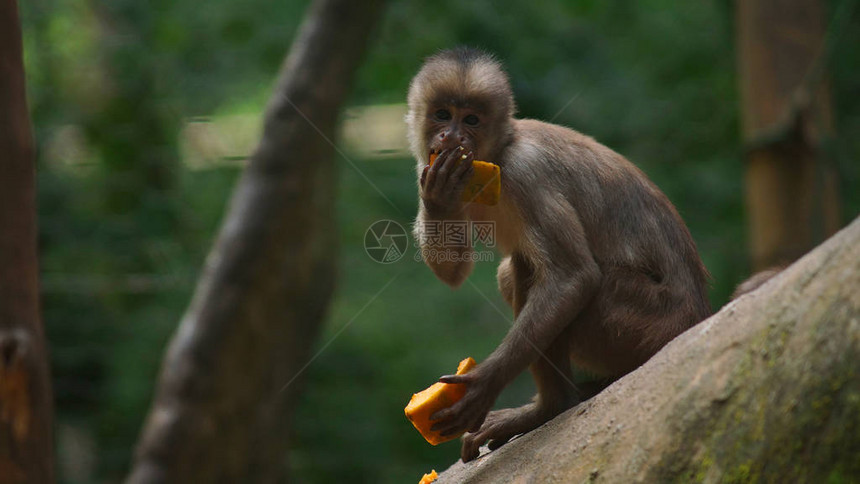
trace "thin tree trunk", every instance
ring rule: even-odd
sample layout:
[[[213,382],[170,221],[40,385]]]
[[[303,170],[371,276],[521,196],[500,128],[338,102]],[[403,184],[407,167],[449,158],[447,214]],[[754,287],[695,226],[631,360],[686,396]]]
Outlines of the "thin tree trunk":
[[[0,483],[48,483],[53,481],[52,424],[52,401],[47,353],[39,306],[34,150],[26,99],[21,34],[16,0],[1,0],[0,5]]]
[[[745,0],[737,2],[737,27],[744,136],[747,144],[746,191],[753,267],[757,269],[792,262],[837,230],[840,224],[836,171],[822,160],[820,149],[821,138],[832,130],[832,115],[828,89],[823,72],[824,18],[823,6],[821,0]]]
[[[319,0],[313,3],[283,68],[265,116],[263,136],[233,196],[229,210],[190,306],[169,346],[160,375],[156,397],[144,427],[128,482],[139,483],[273,482],[285,479],[288,416],[300,386],[294,378],[307,362],[332,290],[335,260],[333,203],[335,186],[332,138],[337,116],[365,49],[368,36],[382,10],[383,1]]]

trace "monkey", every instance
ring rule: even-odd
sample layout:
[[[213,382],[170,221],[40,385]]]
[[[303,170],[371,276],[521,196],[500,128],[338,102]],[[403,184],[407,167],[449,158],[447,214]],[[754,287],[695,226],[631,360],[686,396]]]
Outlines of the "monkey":
[[[533,430],[587,397],[573,383],[571,364],[610,383],[641,365],[672,339],[712,314],[706,294],[709,276],[688,229],[670,201],[643,172],[624,157],[590,137],[566,127],[530,119],[518,119],[510,81],[499,60],[482,50],[460,47],[430,56],[410,83],[406,119],[410,149],[417,162],[419,207],[413,230],[423,252],[430,249],[446,257],[424,257],[436,277],[453,288],[459,287],[473,270],[472,243],[453,247],[427,235],[427,226],[448,221],[489,221],[494,223],[496,248],[502,256],[496,279],[503,298],[512,308],[514,324],[495,350],[467,374],[440,376],[440,382],[465,385],[465,396],[455,404],[432,415],[433,429],[447,435],[464,432],[460,457],[465,462],[475,459],[486,441],[492,451],[515,436]],[[473,172],[472,160],[492,161],[501,167],[501,197],[494,206],[461,202],[462,189]],[[538,390],[533,402],[520,407],[490,411],[503,388],[528,367]],[[430,154],[438,156],[429,166]]]
[[[784,265],[780,265],[765,269],[752,275],[747,279],[738,284],[729,299],[732,301],[745,294],[753,292],[780,273],[787,267]]]

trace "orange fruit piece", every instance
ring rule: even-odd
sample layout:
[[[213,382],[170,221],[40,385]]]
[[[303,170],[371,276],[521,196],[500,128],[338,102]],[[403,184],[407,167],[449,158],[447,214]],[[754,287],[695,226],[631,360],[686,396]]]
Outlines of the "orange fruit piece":
[[[424,474],[422,478],[419,482],[418,484],[429,484],[435,481],[438,477],[438,476],[435,470],[431,470],[431,472],[429,473]]]
[[[445,436],[430,430],[434,422],[430,420],[430,416],[436,412],[452,405],[461,399],[465,394],[466,389],[464,384],[449,384],[437,382],[421,392],[414,394],[405,409],[405,415],[419,432],[430,444],[435,445],[458,438],[463,433]],[[458,375],[465,374],[477,364],[473,358],[469,357],[460,362],[456,374]]]
[[[497,204],[500,196],[501,186],[500,167],[492,163],[477,160],[473,160],[474,172],[464,189],[461,199],[463,202],[478,203],[488,205],[493,205]],[[429,162],[431,166],[437,157],[435,153],[430,155]]]

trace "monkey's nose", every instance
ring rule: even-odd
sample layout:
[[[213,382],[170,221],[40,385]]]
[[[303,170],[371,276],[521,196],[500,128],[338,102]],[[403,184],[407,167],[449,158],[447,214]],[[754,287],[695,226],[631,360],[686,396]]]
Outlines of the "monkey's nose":
[[[459,133],[446,130],[439,133],[438,138],[439,141],[438,146],[439,151],[451,149],[456,149],[460,147],[471,150],[473,145],[468,137]]]

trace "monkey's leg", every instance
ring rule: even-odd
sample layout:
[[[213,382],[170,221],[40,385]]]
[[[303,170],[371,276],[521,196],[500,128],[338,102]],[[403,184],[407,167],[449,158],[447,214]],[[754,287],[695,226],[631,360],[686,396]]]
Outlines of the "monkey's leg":
[[[534,402],[520,407],[491,411],[478,431],[464,435],[461,456],[464,462],[474,459],[479,455],[480,446],[489,439],[489,449],[494,450],[515,436],[533,430],[579,402],[579,396],[572,377],[569,355],[569,335],[567,329],[555,341],[529,368],[539,389]]]

